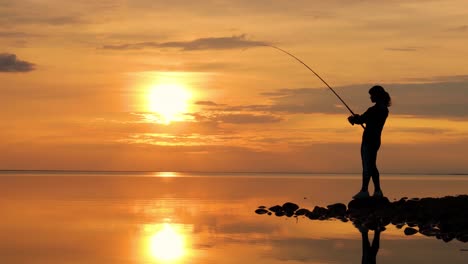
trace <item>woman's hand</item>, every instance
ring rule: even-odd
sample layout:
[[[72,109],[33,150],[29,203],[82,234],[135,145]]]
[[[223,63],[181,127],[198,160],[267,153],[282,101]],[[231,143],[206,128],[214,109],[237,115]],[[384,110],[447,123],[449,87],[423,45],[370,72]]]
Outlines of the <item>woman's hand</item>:
[[[354,125],[356,122],[356,118],[360,115],[354,114],[356,115],[352,115],[348,117],[348,122],[349,120],[350,124]]]

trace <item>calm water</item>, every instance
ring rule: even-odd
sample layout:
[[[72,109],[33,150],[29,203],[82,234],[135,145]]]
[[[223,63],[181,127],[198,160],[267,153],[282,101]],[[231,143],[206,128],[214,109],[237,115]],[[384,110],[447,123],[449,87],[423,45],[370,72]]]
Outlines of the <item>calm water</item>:
[[[313,221],[303,218],[284,218],[255,214],[254,210],[260,205],[270,206],[290,201],[311,209],[316,205],[323,206],[339,202],[347,204],[351,196],[360,188],[360,177],[356,175],[221,174],[198,175],[194,174],[70,173],[10,173],[0,173],[0,263],[16,264],[95,263],[265,263],[271,264],[288,263],[361,263],[362,241],[360,232],[351,224],[338,221]],[[448,243],[418,234],[406,237],[402,230],[388,224],[386,231],[382,232],[377,259],[377,263],[468,263],[468,244],[453,240]],[[383,189],[387,197],[391,200],[403,197],[437,197],[468,193],[468,176],[383,175]],[[368,234],[372,241],[372,231]]]

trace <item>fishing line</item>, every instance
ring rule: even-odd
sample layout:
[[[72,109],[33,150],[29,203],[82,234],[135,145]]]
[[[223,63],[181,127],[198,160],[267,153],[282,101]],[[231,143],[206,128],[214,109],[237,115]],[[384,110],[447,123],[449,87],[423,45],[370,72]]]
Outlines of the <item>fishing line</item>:
[[[355,114],[342,98],[338,95],[332,87],[311,68],[305,63],[301,60],[292,54],[278,47],[272,45],[268,45],[266,44],[263,46],[267,46],[273,48],[282,52],[290,56],[299,62],[303,65],[309,70],[325,84],[336,96],[344,105],[349,111],[352,115],[356,115]],[[360,125],[364,128],[365,128],[362,124]]]

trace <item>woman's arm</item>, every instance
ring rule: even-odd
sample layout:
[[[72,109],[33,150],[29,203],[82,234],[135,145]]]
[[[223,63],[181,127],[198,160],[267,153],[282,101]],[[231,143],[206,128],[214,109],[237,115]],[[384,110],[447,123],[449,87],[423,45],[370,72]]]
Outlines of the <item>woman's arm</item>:
[[[349,117],[348,116],[348,120],[352,125],[357,124],[363,124],[367,123],[370,114],[369,113],[369,108],[366,112],[361,115],[356,114]]]

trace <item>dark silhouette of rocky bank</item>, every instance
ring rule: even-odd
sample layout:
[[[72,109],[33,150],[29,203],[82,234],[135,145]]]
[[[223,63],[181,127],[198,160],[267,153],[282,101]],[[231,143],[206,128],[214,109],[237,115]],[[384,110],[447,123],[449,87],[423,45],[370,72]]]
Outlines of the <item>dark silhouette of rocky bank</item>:
[[[413,235],[419,232],[421,234],[429,237],[433,237],[448,242],[455,239],[464,243],[468,242],[468,195],[462,195],[458,196],[450,196],[439,198],[415,198],[409,199],[405,197],[397,201],[390,202],[386,197],[377,198],[373,197],[362,199],[356,199],[349,202],[347,206],[342,203],[331,204],[326,207],[315,206],[312,210],[301,208],[296,204],[289,202],[271,207],[261,206],[255,211],[258,214],[274,215],[280,217],[300,217],[307,218],[311,220],[331,220],[336,219],[345,222],[351,221],[356,227],[377,231],[385,230],[385,226],[392,224],[400,229],[404,228],[405,235]]]

